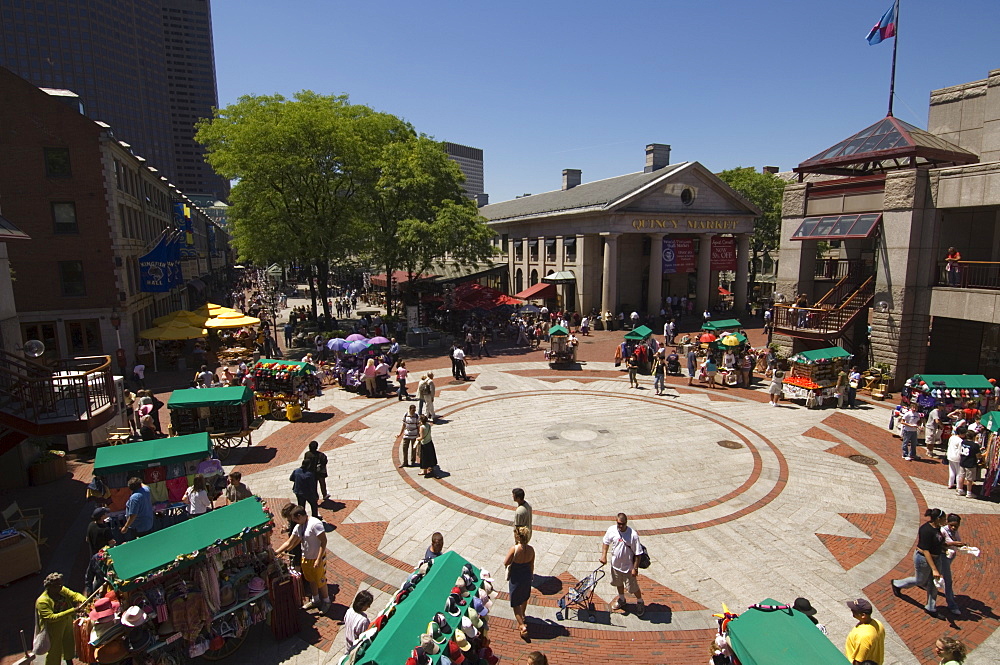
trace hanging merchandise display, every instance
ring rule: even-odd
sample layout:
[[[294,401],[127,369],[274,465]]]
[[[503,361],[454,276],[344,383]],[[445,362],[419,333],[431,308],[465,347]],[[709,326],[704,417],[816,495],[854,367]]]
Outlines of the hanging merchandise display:
[[[269,416],[276,420],[285,420],[294,421],[301,420],[303,410],[308,410],[308,401],[320,393],[320,383],[315,367],[311,363],[287,360],[261,359],[255,364],[250,372],[253,390],[256,397],[256,415]]]
[[[804,399],[808,407],[821,407],[826,399],[837,397],[847,389],[846,376],[854,356],[839,346],[797,353],[789,358],[790,376],[783,379],[782,388],[784,397],[788,399]],[[845,383],[838,389],[837,380],[841,372],[845,372]]]
[[[982,446],[985,451],[984,462],[985,471],[981,493],[981,497],[990,497],[994,491],[1000,479],[1000,411],[993,411],[982,416],[980,423],[984,426],[984,436],[982,442]]]
[[[254,415],[254,393],[246,386],[211,388],[176,390],[172,393],[167,405],[171,419],[171,428],[174,434],[186,435],[198,432],[209,432],[216,453],[220,459],[226,459],[231,449],[244,444],[252,446],[252,434],[264,421]]]
[[[1000,396],[1000,389],[995,386],[993,381],[981,375],[916,375],[906,380],[900,392],[901,398],[900,403],[902,407],[915,408],[926,417],[932,409],[937,408],[941,411],[942,431],[941,440],[946,441],[951,432],[952,425],[958,420],[956,412],[961,412],[962,419],[973,420],[980,415],[989,412]],[[955,420],[944,417],[949,414],[956,414]]]
[[[112,656],[146,654],[143,663],[172,665],[200,655],[212,661],[229,655],[241,645],[251,625],[273,621],[279,613],[285,623],[292,613],[287,605],[295,603],[294,594],[272,593],[291,579],[289,572],[273,553],[268,535],[275,525],[259,499],[253,496],[115,547],[104,548],[96,557],[106,582],[89,607],[86,619],[77,622],[80,637],[95,654],[95,662],[115,662]],[[288,626],[282,625],[280,637],[287,636]]]
[[[447,552],[436,558],[424,560],[407,578],[379,615],[372,620],[370,628],[360,636],[355,648],[340,660],[339,665],[375,665],[387,663],[408,663],[437,664],[447,658],[449,662],[463,662],[467,665],[496,665],[500,659],[492,653],[488,631],[488,616],[497,593],[488,571],[478,569],[455,552]]]

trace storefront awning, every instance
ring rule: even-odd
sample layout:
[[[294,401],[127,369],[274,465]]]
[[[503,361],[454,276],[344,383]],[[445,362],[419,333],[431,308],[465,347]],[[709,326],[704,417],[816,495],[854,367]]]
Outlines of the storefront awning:
[[[523,300],[543,299],[556,297],[557,293],[555,286],[551,284],[541,282],[514,295],[513,297]]]
[[[878,228],[878,224],[882,217],[881,213],[815,217],[808,217],[804,219],[790,240],[806,240],[810,239],[831,240],[839,240],[853,238],[867,238]]]

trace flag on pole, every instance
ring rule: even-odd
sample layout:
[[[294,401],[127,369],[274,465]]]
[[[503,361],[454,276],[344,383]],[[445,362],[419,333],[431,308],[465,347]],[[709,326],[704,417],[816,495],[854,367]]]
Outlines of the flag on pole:
[[[897,13],[897,4],[894,2],[892,6],[887,10],[876,25],[871,30],[866,38],[870,45],[875,45],[880,43],[884,40],[894,37],[896,33]]]

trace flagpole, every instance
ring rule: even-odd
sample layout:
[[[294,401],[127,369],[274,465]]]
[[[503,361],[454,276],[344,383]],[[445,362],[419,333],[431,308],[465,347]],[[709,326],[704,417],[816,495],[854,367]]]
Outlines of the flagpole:
[[[893,106],[894,88],[896,68],[896,58],[899,35],[899,9],[900,1],[896,0],[895,21],[895,31],[890,80],[890,86],[888,106],[888,117],[893,117]]]

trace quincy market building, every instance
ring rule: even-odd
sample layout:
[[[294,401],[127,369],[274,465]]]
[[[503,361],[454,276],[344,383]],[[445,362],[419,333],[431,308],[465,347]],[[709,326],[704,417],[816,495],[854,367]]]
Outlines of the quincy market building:
[[[498,235],[514,293],[523,299],[544,299],[549,304],[570,311],[611,313],[638,311],[657,315],[666,296],[686,296],[694,299],[699,312],[720,299],[719,271],[734,271],[733,304],[737,312],[746,308],[750,236],[759,210],[698,162],[669,163],[670,146],[652,143],[646,147],[646,164],[643,171],[583,184],[580,170],[564,169],[562,189],[484,206],[479,210]],[[560,272],[559,285],[543,282],[545,276]]]

